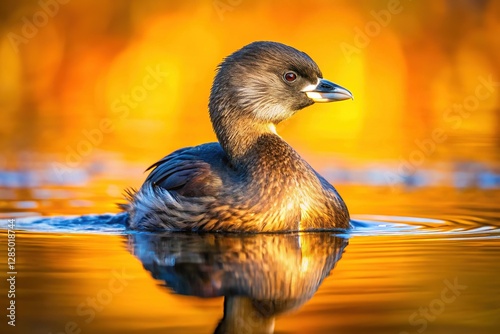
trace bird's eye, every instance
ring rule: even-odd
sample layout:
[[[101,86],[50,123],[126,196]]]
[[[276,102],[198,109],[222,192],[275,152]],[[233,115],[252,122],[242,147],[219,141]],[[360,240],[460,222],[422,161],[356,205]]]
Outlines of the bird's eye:
[[[284,74],[284,79],[288,82],[292,82],[296,80],[297,78],[297,74],[295,72],[289,71]]]

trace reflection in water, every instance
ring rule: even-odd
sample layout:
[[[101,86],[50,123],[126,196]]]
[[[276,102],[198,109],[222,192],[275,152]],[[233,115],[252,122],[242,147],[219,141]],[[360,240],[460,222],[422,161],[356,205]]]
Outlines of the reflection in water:
[[[131,243],[131,251],[142,262],[145,269],[149,271],[155,279],[162,280],[177,293],[207,298],[224,296],[224,314],[214,333],[254,333],[273,332],[275,316],[287,311],[296,309],[310,299],[341,257],[348,240],[330,233],[317,233],[270,234],[248,235],[194,234],[167,233],[163,234],[133,234],[129,236]]]

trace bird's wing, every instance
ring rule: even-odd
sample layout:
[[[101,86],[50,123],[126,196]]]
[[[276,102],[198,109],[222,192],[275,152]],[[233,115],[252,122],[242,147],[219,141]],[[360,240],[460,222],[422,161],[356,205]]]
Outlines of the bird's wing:
[[[195,197],[216,195],[222,185],[221,174],[219,171],[227,165],[227,160],[226,155],[218,143],[211,143],[193,147],[184,148],[174,152],[152,165],[146,170],[152,170],[145,182],[183,196]]]

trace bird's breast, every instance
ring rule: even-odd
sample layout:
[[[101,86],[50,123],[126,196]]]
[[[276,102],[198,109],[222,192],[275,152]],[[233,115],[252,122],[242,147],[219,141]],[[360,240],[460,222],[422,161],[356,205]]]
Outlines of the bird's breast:
[[[285,229],[280,225],[285,225],[290,229],[307,229],[309,225],[308,221],[316,219],[316,215],[324,215],[328,209],[324,202],[326,200],[322,186],[315,173],[295,151],[282,150],[268,155],[260,162],[260,166],[251,176],[251,188],[254,188],[255,203],[259,203],[259,210],[266,213],[266,220],[274,222],[272,230]]]

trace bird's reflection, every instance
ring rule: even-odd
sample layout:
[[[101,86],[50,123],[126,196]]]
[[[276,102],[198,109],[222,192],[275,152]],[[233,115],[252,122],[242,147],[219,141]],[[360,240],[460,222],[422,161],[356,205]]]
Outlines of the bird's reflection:
[[[348,242],[347,239],[325,232],[312,233],[235,235],[209,234],[186,234],[176,233],[154,234],[130,234],[131,250],[155,279],[162,280],[172,289],[179,294],[203,297],[215,297],[224,296],[224,315],[215,329],[215,333],[272,333],[274,329],[274,320],[276,315],[298,308],[313,296],[323,280],[335,266]]]

